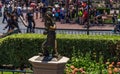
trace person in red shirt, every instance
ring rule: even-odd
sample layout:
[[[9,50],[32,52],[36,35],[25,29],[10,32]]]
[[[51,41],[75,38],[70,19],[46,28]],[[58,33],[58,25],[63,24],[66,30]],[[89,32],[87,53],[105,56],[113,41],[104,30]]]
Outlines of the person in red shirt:
[[[30,7],[34,9],[35,9],[36,5],[37,6],[35,2],[33,2],[35,1],[31,2]]]
[[[84,27],[86,27],[88,22],[88,12],[86,8],[83,12],[83,16],[82,17],[84,21],[83,22]]]
[[[2,8],[2,6],[3,6],[1,2],[0,3],[0,12]]]

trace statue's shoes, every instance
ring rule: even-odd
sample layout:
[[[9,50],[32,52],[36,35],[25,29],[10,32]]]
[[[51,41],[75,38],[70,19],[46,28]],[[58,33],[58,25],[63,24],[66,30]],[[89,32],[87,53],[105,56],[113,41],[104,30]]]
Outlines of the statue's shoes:
[[[60,57],[59,56],[59,54],[53,54],[52,56],[56,58]]]
[[[43,53],[38,53],[39,56],[43,56]]]

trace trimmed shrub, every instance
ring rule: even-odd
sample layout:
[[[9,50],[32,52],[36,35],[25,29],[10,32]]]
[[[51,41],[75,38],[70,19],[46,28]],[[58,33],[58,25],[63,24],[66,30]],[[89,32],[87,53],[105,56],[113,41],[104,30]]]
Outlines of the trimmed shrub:
[[[102,15],[104,13],[104,9],[107,13],[108,14],[110,14],[110,9],[108,8],[97,8],[97,10],[99,10]]]
[[[61,55],[69,57],[72,57],[73,51],[76,56],[82,54],[80,53],[86,54],[87,52],[91,52],[91,56],[93,60],[100,61],[98,60],[101,55],[104,57],[104,61],[111,60],[119,60],[119,56],[118,52],[120,49],[119,45],[120,43],[120,36],[116,36],[102,35],[104,36],[96,35],[71,35],[61,34],[57,34],[57,36],[58,50]],[[38,55],[39,52],[41,52],[41,45],[45,39],[45,36],[41,34],[15,34],[17,35],[13,35],[0,39],[0,64],[13,64],[14,66],[29,65],[28,60],[30,58],[35,55]]]
[[[0,59],[0,64],[12,64],[16,66],[17,67],[25,64],[28,63],[28,59],[33,56],[38,54],[39,51],[40,53],[41,44],[43,41],[42,37],[44,36],[38,35],[34,35],[30,34],[24,35],[26,34],[22,35],[20,34],[18,35],[14,35],[1,39],[0,49],[1,49],[0,55],[1,61]]]

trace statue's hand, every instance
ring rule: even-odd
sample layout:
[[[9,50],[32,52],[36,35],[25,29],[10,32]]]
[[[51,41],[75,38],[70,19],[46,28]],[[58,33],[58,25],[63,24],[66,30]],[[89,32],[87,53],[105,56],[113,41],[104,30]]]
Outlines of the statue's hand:
[[[50,30],[55,30],[56,28],[55,24],[54,26],[50,26]]]

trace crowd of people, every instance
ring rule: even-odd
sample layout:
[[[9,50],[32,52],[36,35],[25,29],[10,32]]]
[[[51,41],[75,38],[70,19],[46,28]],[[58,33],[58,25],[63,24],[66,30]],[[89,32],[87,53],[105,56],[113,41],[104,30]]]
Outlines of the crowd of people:
[[[92,4],[88,5],[88,3],[84,1],[80,1],[76,2],[75,0],[73,1],[71,0],[71,2],[67,2],[67,3],[62,0],[56,0],[55,3],[54,1],[52,6],[51,4],[52,10],[53,19],[58,22],[62,22],[60,23],[63,24],[67,23],[72,24],[77,23],[81,25],[84,25],[84,27],[88,27],[87,26],[89,20],[91,24],[92,22],[92,25],[98,25],[102,24],[103,26],[102,17],[102,16],[107,15],[107,12],[106,11],[102,12],[98,10],[97,9],[97,8],[92,6]],[[3,14],[3,18],[2,22],[3,24],[6,20],[7,22],[8,23],[6,28],[9,27],[8,31],[12,29],[13,29],[9,23],[9,19],[11,22],[14,16],[16,20],[16,24],[14,25],[18,24],[18,18],[20,17],[24,18],[22,19],[27,21],[25,22],[28,22],[27,32],[29,33],[30,32],[34,33],[35,25],[36,25],[35,22],[34,16],[36,16],[36,19],[42,18],[43,23],[44,21],[44,17],[47,10],[47,7],[50,5],[45,5],[47,4],[42,2],[38,3],[34,2],[36,1],[30,0],[7,0],[6,2],[2,2],[0,5],[0,12],[2,8],[3,5],[4,7]],[[116,24],[118,13],[117,15],[116,10],[113,15],[113,16],[112,20],[114,24]],[[26,15],[26,16],[23,15],[24,11]],[[40,17],[38,17],[38,15],[39,13]],[[17,27],[18,29],[20,28],[18,27]],[[93,19],[91,20],[88,19]],[[89,8],[89,12],[88,10]],[[12,23],[13,25],[13,22]]]
[[[57,1],[57,3],[56,1],[52,7],[52,10],[53,16],[55,20],[61,22],[61,24],[68,23],[72,24],[77,23],[81,25],[85,25],[85,28],[88,22],[89,13],[88,15],[89,11],[88,13],[88,8],[89,6],[91,15],[89,16],[93,17],[91,16],[95,17],[95,20],[93,21],[97,21],[94,23],[98,24],[97,19],[99,18],[98,15],[101,15],[99,11],[98,11],[94,8],[92,8],[92,5],[88,6],[87,2],[83,2],[83,1],[77,3],[75,2],[70,2],[70,3],[66,5],[63,1]],[[41,10],[40,10],[42,14],[43,20],[44,22],[44,14],[46,11],[46,7],[44,3],[43,3],[41,7]]]
[[[102,25],[103,25],[104,22],[102,21],[104,21],[103,16],[105,16],[109,15],[107,11],[108,10],[104,10],[102,11],[96,8],[98,7],[94,7],[94,5],[92,5],[92,3],[88,5],[88,2],[84,1],[82,1],[78,0],[78,2],[76,2],[77,0],[73,0],[75,1],[67,2],[67,5],[66,3],[62,1],[58,1],[54,2],[54,5],[52,7],[53,16],[55,20],[61,22],[61,24],[68,23],[72,24],[77,23],[81,25],[84,25],[86,28],[87,23],[88,25],[88,19],[90,23],[90,24],[95,25],[99,25],[97,26]],[[114,25],[115,24],[117,23],[118,15],[118,14],[115,10],[113,14],[112,12],[111,18],[112,17],[111,19]],[[45,5],[47,4],[42,3],[40,7],[41,8],[40,10],[43,18],[44,18],[44,14],[46,11],[46,7]]]
[[[13,31],[17,28],[18,33],[20,33],[21,32],[19,28],[18,21],[19,23],[19,19],[20,17],[24,19],[22,20],[26,20],[27,23],[28,21],[27,33],[32,33],[30,32],[34,33],[34,29],[33,28],[35,27],[35,23],[33,18],[34,18],[33,8],[30,8],[27,10],[26,17],[24,17],[23,12],[22,2],[21,4],[20,2],[22,1],[18,2],[20,1],[14,1],[12,0],[8,2],[4,2],[0,3],[4,5],[2,5],[3,7],[3,11],[0,12],[3,12],[2,16],[3,14],[3,18],[2,23],[8,22],[7,23],[7,24],[4,29],[8,28],[7,34],[8,33],[12,31],[15,32]],[[2,10],[2,6],[1,9]]]

